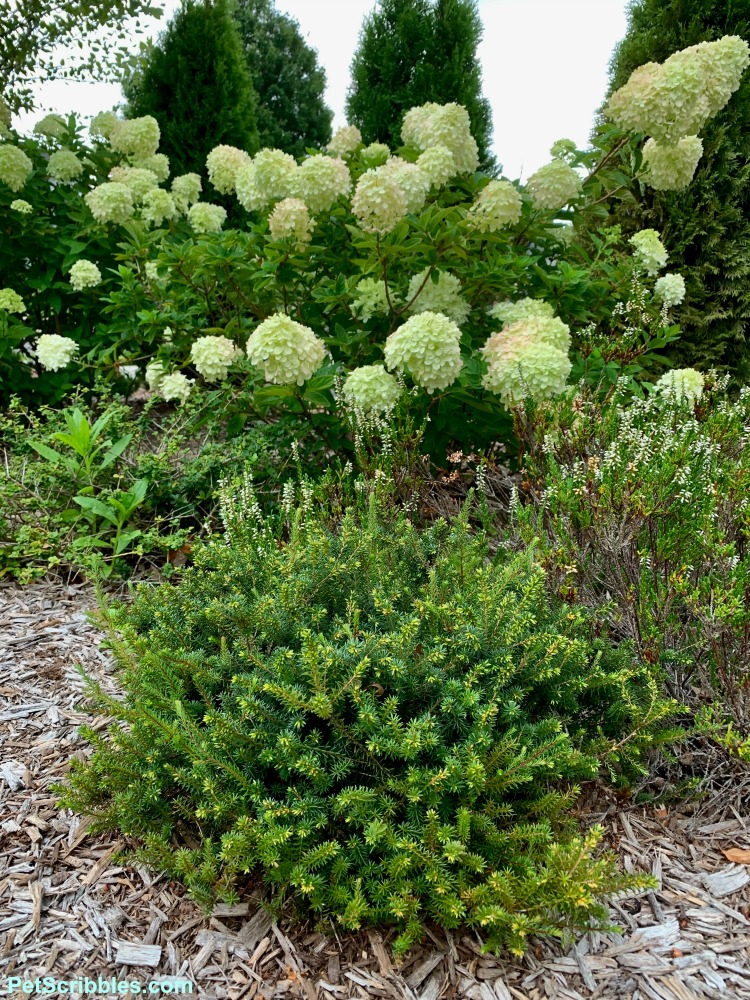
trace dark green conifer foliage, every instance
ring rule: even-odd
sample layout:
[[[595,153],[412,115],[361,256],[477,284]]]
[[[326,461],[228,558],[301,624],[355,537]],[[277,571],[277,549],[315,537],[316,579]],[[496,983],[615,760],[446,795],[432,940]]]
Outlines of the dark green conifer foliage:
[[[400,129],[404,114],[412,107],[431,102],[442,104],[456,102],[466,107],[470,117],[472,133],[478,145],[481,168],[492,171],[496,167],[491,151],[492,123],[489,101],[482,96],[481,69],[475,52],[483,34],[476,0],[380,0],[378,7],[365,19],[351,69],[352,79],[346,103],[348,120],[360,128],[365,142],[383,141],[396,148],[401,145]]]
[[[233,145],[254,154],[258,148],[258,134],[256,118],[256,99],[237,28],[228,11],[226,0],[184,0],[183,4],[150,52],[140,72],[124,85],[130,117],[153,115],[159,123],[161,134],[160,150],[169,157],[173,175],[188,172],[205,173],[206,156],[218,144]]]
[[[628,231],[651,226],[662,233],[669,255],[668,271],[680,271],[686,279],[687,299],[674,314],[684,333],[671,354],[678,365],[704,368],[716,366],[732,370],[746,380],[750,375],[750,74],[745,74],[740,87],[727,105],[702,131],[704,153],[692,184],[683,192],[660,192],[647,187],[638,203],[626,203],[618,219]],[[750,40],[750,0],[640,0],[630,6],[628,33],[615,51],[611,64],[611,92],[624,84],[634,69],[649,61],[661,62],[673,53],[688,46],[732,34]]]
[[[333,113],[324,102],[326,79],[325,70],[318,65],[317,54],[306,42],[296,21],[275,9],[272,0],[236,0],[233,10],[257,96],[257,120],[261,147],[278,148],[297,157],[301,157],[308,146],[324,146],[330,139]]]

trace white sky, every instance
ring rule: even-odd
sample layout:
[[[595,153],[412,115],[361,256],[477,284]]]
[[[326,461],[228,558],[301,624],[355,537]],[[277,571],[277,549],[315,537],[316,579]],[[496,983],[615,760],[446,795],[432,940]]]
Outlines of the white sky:
[[[482,64],[484,94],[491,102],[494,124],[494,150],[508,177],[525,177],[549,159],[549,147],[557,138],[570,138],[585,147],[596,110],[605,94],[608,62],[614,45],[625,33],[627,0],[478,0],[485,33],[478,53]],[[334,127],[345,123],[344,102],[349,80],[349,68],[363,18],[375,5],[374,0],[276,0],[276,8],[296,18],[309,44],[316,49],[327,74],[326,101],[335,112]],[[122,101],[120,86],[100,83],[84,84],[57,82],[37,87],[39,110],[18,118],[19,127],[29,129],[45,110],[68,114],[71,109],[88,116]],[[164,17],[148,33],[156,35],[180,0],[166,0]]]

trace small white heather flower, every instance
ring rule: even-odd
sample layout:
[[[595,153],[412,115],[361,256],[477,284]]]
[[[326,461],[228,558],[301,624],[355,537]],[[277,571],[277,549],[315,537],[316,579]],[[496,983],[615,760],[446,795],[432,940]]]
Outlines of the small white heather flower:
[[[404,194],[408,213],[415,213],[420,211],[424,206],[431,184],[430,177],[416,164],[410,163],[399,157],[391,157],[380,169],[396,179]]]
[[[430,312],[443,314],[459,325],[465,322],[470,312],[470,307],[461,296],[461,284],[459,279],[449,271],[439,272],[427,267],[411,278],[406,298],[407,302],[413,302],[409,310],[414,313]],[[434,283],[433,276],[438,273],[438,282]]]
[[[243,352],[230,340],[223,336],[204,336],[194,341],[191,347],[191,359],[198,372],[209,382],[222,381],[227,377],[228,370],[231,365]]]
[[[526,188],[531,197],[535,209],[542,210],[558,210],[568,204],[580,194],[582,183],[581,179],[574,169],[562,160],[556,159],[538,169],[527,181]]]
[[[357,283],[352,301],[352,308],[362,321],[366,322],[375,315],[388,315],[390,309],[388,298],[389,293],[391,303],[395,305],[399,302],[394,290],[389,289],[388,295],[384,281],[371,278],[363,278]]]
[[[33,208],[31,204],[22,199],[16,199],[11,202],[10,207],[11,209],[25,215],[33,214]]]
[[[145,376],[148,387],[153,392],[159,392],[162,379],[165,375],[164,366],[161,360],[156,359],[149,362],[146,367]]]
[[[430,393],[447,387],[455,381],[463,366],[460,351],[460,328],[446,316],[431,312],[424,312],[410,318],[387,338],[384,350],[385,361],[387,368],[409,373],[415,383]]]
[[[108,182],[97,186],[87,193],[84,200],[96,220],[101,223],[113,222],[122,223],[129,220],[133,216],[134,206],[132,193],[126,185],[118,182]]]
[[[162,377],[159,383],[158,392],[165,400],[170,401],[175,400],[184,403],[191,393],[194,381],[193,379],[188,379],[182,372],[176,372]]]
[[[667,306],[675,306],[680,304],[685,299],[686,289],[684,278],[680,273],[670,273],[661,277],[655,282],[654,291],[656,296]]]
[[[80,259],[73,264],[69,273],[69,280],[72,287],[75,291],[81,291],[86,288],[98,286],[102,279],[102,275],[96,264],[84,259]]]
[[[294,190],[290,193],[304,201],[313,214],[328,211],[342,197],[348,196],[351,190],[351,175],[348,167],[342,159],[323,155],[314,155],[309,157],[300,164],[294,175]]]
[[[47,165],[47,172],[50,177],[56,180],[64,182],[69,182],[75,180],[83,173],[84,165],[72,151],[63,149],[53,152],[50,156]]]
[[[668,255],[655,229],[645,229],[635,233],[628,242],[634,247],[634,254],[637,264],[645,270],[648,275],[653,276],[657,274],[660,269],[666,266]]]
[[[366,167],[371,168],[382,165],[386,162],[390,155],[390,150],[386,143],[374,142],[365,147],[360,151],[359,156],[362,162]]]
[[[434,145],[426,148],[417,159],[417,165],[426,175],[429,179],[431,186],[439,189],[446,185],[457,173],[453,153],[446,145]]]
[[[645,170],[643,178],[646,184],[658,190],[681,190],[687,187],[692,180],[703,151],[702,141],[696,136],[686,136],[673,145],[661,144],[650,137],[643,146],[643,163]]]
[[[208,154],[206,163],[210,182],[220,193],[225,194],[234,192],[238,171],[251,162],[251,158],[245,151],[228,145],[218,145]]]
[[[479,232],[495,232],[502,228],[516,224],[521,217],[522,205],[522,199],[515,187],[511,182],[504,180],[492,180],[479,194],[476,200],[470,209],[470,215],[475,221],[476,227]]]
[[[656,383],[656,391],[662,395],[692,405],[701,398],[704,387],[704,378],[703,373],[691,368],[673,370],[665,373]]]
[[[553,318],[554,310],[552,306],[543,300],[526,297],[514,302],[508,300],[494,305],[488,311],[490,316],[498,320],[505,325],[524,319],[532,317],[544,317]]]
[[[146,116],[129,120],[119,119],[111,126],[109,137],[110,146],[113,150],[127,155],[139,160],[147,159],[155,154],[158,148],[160,137],[160,130],[157,120],[152,116]]]
[[[171,186],[172,195],[176,206],[181,213],[186,213],[190,205],[198,201],[202,190],[202,183],[201,178],[198,174],[192,173],[189,173],[177,176],[173,179]]]
[[[141,204],[148,192],[157,187],[158,182],[156,175],[150,170],[139,168],[118,166],[111,169],[109,175],[110,181],[124,184],[132,193],[134,204]]]
[[[394,376],[387,373],[382,365],[375,364],[357,368],[348,375],[343,387],[343,395],[346,402],[352,409],[360,411],[366,416],[385,413],[393,409],[402,393],[402,387]]]
[[[407,199],[395,173],[383,166],[366,172],[359,178],[352,201],[352,210],[363,230],[382,235],[390,232],[407,213]]]
[[[226,210],[220,206],[204,202],[198,202],[188,209],[187,220],[190,225],[197,234],[213,233],[221,231],[227,215]]]
[[[326,354],[325,344],[310,328],[296,322],[283,313],[276,313],[262,322],[249,338],[247,345],[247,355],[252,364],[263,372],[266,382],[286,385],[293,384],[302,385],[322,364]]]
[[[34,352],[39,362],[46,370],[55,371],[66,367],[75,356],[78,350],[78,345],[72,339],[55,334],[45,334],[38,338]]]
[[[24,302],[21,296],[12,289],[6,287],[0,290],[0,309],[10,313],[24,313],[26,309]]]
[[[61,139],[66,135],[67,127],[65,120],[59,115],[51,113],[47,115],[34,125],[33,132],[52,139]]]
[[[354,152],[362,141],[362,136],[360,130],[355,126],[345,126],[338,129],[327,146],[327,150],[337,156],[345,156]]]
[[[117,115],[111,111],[104,111],[99,113],[92,119],[89,131],[92,136],[101,138],[108,140],[118,120]]]
[[[170,220],[176,218],[179,214],[172,195],[164,189],[156,187],[146,192],[141,209],[141,217],[147,224],[158,226],[162,224],[164,220]]]
[[[269,230],[273,240],[294,239],[298,244],[303,245],[310,242],[312,235],[312,225],[307,205],[301,199],[293,198],[286,198],[277,203],[270,215],[268,220]]]
[[[0,181],[6,184],[12,191],[17,192],[22,189],[33,170],[33,162],[21,149],[7,143],[1,143],[0,148]]]

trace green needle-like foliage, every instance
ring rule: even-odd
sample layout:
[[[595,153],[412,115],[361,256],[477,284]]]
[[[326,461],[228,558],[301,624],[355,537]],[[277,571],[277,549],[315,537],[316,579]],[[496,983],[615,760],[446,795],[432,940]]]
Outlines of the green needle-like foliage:
[[[346,929],[374,923],[399,924],[398,952],[408,949],[428,919],[447,927],[476,926],[491,945],[523,950],[528,935],[607,925],[606,896],[650,882],[619,873],[610,855],[596,855],[601,829],[581,836],[570,812],[581,782],[595,780],[604,770],[621,780],[638,771],[649,748],[671,736],[664,723],[674,706],[661,698],[657,681],[626,646],[615,650],[580,608],[550,605],[534,554],[490,558],[485,540],[468,529],[468,508],[451,528],[442,521],[422,532],[405,517],[381,512],[375,494],[347,512],[338,528],[299,510],[284,540],[262,523],[246,493],[231,518],[230,544],[205,549],[177,586],[142,587],[134,603],[110,611],[127,699],[105,703],[121,724],[106,739],[89,732],[96,751],[88,762],[74,764],[64,802],[97,816],[99,827],[114,827],[146,841],[140,858],[184,881],[199,900],[232,899],[249,874],[258,871],[280,899],[291,894],[315,914],[337,919]]]

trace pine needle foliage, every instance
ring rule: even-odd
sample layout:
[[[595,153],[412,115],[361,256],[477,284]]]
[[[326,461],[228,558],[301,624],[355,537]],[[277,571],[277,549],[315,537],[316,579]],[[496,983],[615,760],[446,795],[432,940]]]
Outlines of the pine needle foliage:
[[[606,897],[651,883],[649,878],[622,875],[610,855],[597,852],[601,828],[581,835],[571,813],[581,783],[607,773],[620,782],[641,771],[649,749],[671,736],[666,720],[673,710],[648,667],[635,662],[629,647],[613,648],[582,609],[551,605],[533,552],[490,558],[485,537],[470,532],[468,506],[456,522],[419,529],[366,490],[335,527],[307,502],[287,519],[283,533],[266,523],[246,493],[227,516],[230,542],[203,549],[177,586],[141,586],[133,604],[108,610],[126,693],[124,703],[97,695],[117,721],[107,738],[88,729],[94,752],[87,762],[74,762],[63,802],[96,817],[96,828],[116,828],[145,842],[138,858],[182,880],[201,903],[234,898],[253,872],[274,888],[276,904],[292,896],[308,911],[353,930],[365,924],[398,924],[397,953],[407,951],[429,919],[447,928],[474,925],[494,948],[506,945],[522,953],[529,935],[608,926]]]

